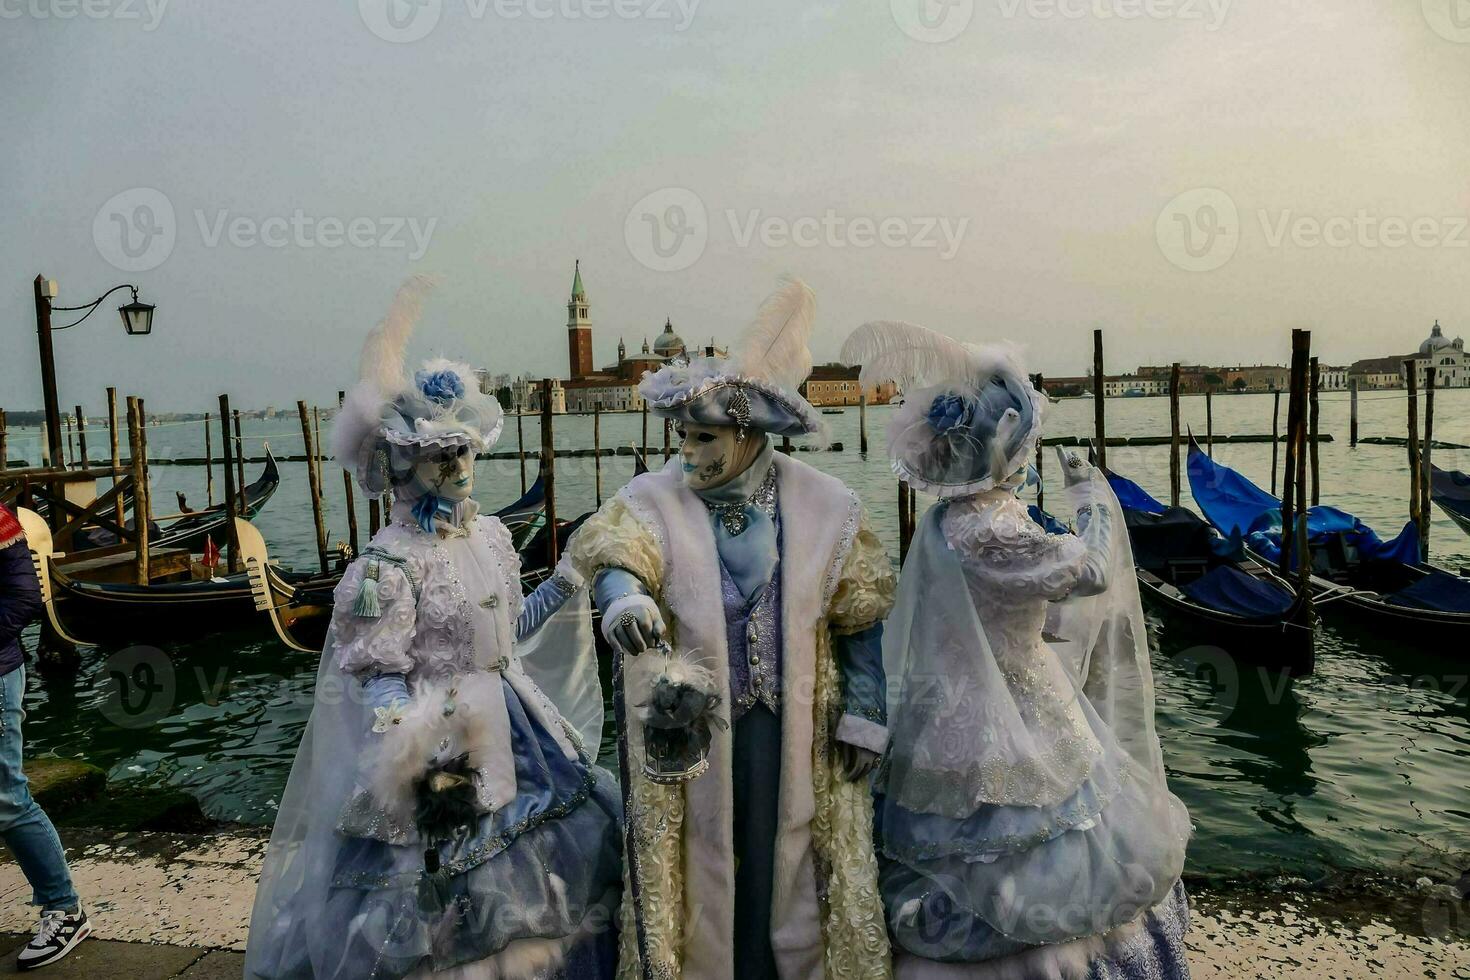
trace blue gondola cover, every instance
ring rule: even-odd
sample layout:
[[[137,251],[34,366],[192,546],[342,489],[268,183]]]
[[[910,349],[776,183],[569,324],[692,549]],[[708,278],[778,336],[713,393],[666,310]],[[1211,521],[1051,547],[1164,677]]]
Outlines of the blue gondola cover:
[[[1208,608],[1252,619],[1276,618],[1287,612],[1293,604],[1293,597],[1282,588],[1244,573],[1233,565],[1220,565],[1196,580],[1181,587],[1181,591],[1195,601]]]
[[[1161,514],[1167,509],[1165,505],[1154,498],[1134,482],[1109,471],[1107,478],[1111,487],[1125,510],[1139,511],[1150,514]]]
[[[1385,597],[1387,602],[1404,607],[1439,611],[1463,612],[1470,613],[1470,579],[1435,570],[1411,586]]]

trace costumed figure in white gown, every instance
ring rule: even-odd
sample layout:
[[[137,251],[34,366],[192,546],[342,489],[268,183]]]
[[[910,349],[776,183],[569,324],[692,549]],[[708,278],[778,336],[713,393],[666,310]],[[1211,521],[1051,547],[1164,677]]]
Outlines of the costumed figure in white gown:
[[[885,636],[891,742],[876,782],[882,890],[895,943],[895,974],[901,978],[1186,980],[1187,903],[1179,878],[1191,829],[1186,807],[1168,790],[1154,723],[1154,697],[1146,630],[1120,507],[1103,475],[1073,454],[1061,459],[1067,495],[1076,511],[1077,534],[1048,534],[1016,495],[1039,437],[1044,402],[1008,348],[976,348],[907,323],[873,323],[858,329],[842,349],[845,362],[863,364],[863,381],[896,380],[906,393],[887,430],[894,471],[916,489],[941,498],[918,523]]]
[[[858,499],[842,482],[774,449],[773,437],[808,435],[820,430],[820,416],[797,392],[811,369],[812,294],[804,284],[790,281],[768,299],[729,358],[679,359],[644,378],[640,389],[653,413],[675,421],[683,446],[668,466],[636,478],[584,525],[569,543],[568,557],[593,586],[607,638],[621,654],[626,723],[627,879],[619,976],[631,980],[802,980],[890,977],[890,954],[873,855],[870,772],[887,742],[881,655],[882,622],[891,604],[895,578],[885,551],[863,518]],[[691,744],[708,752],[702,759],[671,752],[670,710],[657,685],[694,675],[707,685],[697,704],[714,718]],[[678,653],[672,660],[654,649],[665,642]]]
[[[620,801],[611,775],[593,765],[603,719],[587,591],[578,573],[565,566],[523,600],[518,556],[505,525],[479,513],[472,497],[475,454],[496,442],[503,414],[466,365],[434,360],[410,378],[403,373],[404,352],[427,281],[417,277],[407,282],[363,350],[363,373],[334,425],[334,452],[370,495],[394,492],[391,518],[346,572],[339,587],[315,689],[313,709],[279,810],[254,907],[244,972],[250,978],[453,978],[467,980],[579,980],[612,975],[620,894]]]

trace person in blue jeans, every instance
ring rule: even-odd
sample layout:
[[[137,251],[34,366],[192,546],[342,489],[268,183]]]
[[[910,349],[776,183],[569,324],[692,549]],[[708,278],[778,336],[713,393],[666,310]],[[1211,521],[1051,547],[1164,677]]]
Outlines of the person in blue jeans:
[[[52,822],[30,794],[23,770],[23,735],[25,680],[24,655],[19,638],[23,629],[38,617],[43,607],[38,581],[21,527],[13,514],[0,504],[0,832],[33,889],[33,902],[41,908],[41,919],[36,934],[18,956],[18,967],[24,971],[53,963],[70,953],[92,930],[73,886],[61,843]]]

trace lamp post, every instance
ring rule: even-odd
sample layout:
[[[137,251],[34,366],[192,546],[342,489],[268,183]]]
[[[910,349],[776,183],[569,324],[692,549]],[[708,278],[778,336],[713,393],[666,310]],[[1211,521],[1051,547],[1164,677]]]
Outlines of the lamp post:
[[[90,303],[72,307],[52,306],[57,294],[56,282],[38,274],[34,281],[34,294],[49,457],[52,466],[65,466],[64,459],[52,337],[54,332],[76,326],[92,314],[109,295],[121,289],[131,289],[132,301],[118,308],[127,334],[137,336],[149,335],[155,306],[138,301],[138,288],[128,283],[114,286]],[[51,316],[53,311],[75,311],[86,310],[77,320],[60,327],[52,327]]]

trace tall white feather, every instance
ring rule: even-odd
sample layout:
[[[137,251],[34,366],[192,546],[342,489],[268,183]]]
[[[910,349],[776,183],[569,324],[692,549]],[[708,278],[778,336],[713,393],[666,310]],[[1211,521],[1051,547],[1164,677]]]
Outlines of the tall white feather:
[[[978,352],[971,346],[924,327],[900,321],[872,321],[857,328],[844,343],[840,356],[845,364],[861,366],[860,380],[864,385],[894,381],[904,390],[954,383],[971,382],[979,366]]]
[[[815,298],[811,289],[799,279],[784,278],[780,287],[763,302],[755,318],[746,328],[738,343],[735,365],[741,375],[770,381],[794,395],[812,371],[810,344],[815,314]]]
[[[428,275],[416,274],[407,279],[399,288],[385,317],[369,335],[364,344],[360,364],[360,378],[374,384],[386,395],[403,386],[406,381],[404,368],[408,343],[420,315],[423,299],[437,282]]]

